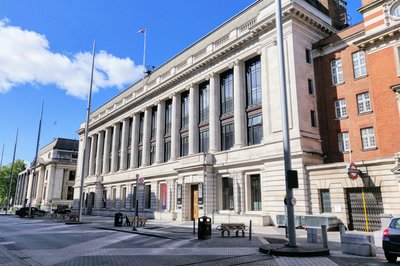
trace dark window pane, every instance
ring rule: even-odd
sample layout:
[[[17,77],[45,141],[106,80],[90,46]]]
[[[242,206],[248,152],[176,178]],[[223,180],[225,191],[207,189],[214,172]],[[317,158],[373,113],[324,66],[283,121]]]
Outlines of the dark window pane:
[[[223,205],[222,208],[224,210],[233,210],[234,208],[233,188],[233,179],[231,178],[222,178],[222,197],[223,195],[222,204]]]
[[[261,209],[261,190],[260,179],[260,175],[252,175],[250,176],[251,196],[251,210],[256,211],[260,211]]]
[[[261,105],[262,101],[261,96],[261,66],[260,59],[261,58],[257,57],[247,62],[246,63],[246,70],[247,102],[247,107]]]
[[[233,113],[233,73],[231,70],[222,74],[221,75],[221,80],[220,84],[221,88],[221,115],[225,115],[228,114]]]

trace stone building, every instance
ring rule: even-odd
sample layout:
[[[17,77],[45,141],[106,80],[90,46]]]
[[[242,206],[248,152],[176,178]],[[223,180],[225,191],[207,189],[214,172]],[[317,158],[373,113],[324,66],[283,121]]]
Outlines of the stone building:
[[[34,172],[33,165],[18,175],[16,190],[16,194],[15,207],[22,207],[29,206],[29,200],[32,195],[32,206],[40,207],[45,210],[51,210],[59,204],[68,205],[73,205],[74,186],[76,174],[78,151],[78,140],[65,139],[61,138],[57,138],[39,151],[36,167]]]
[[[144,78],[144,82],[137,82],[90,114],[86,166],[82,174],[84,123],[78,131],[79,139],[78,173],[74,193],[75,209],[79,198],[80,179],[84,177],[84,209],[86,213],[98,215],[112,215],[116,212],[133,213],[136,194],[136,175],[145,184],[137,189],[139,212],[152,218],[171,220],[189,220],[205,215],[212,217],[214,222],[231,221],[248,222],[250,218],[254,224],[264,225],[276,223],[276,214],[285,214],[284,203],[285,187],[278,65],[275,24],[275,2],[271,0],[259,0],[169,60]],[[294,210],[299,214],[310,214],[312,209],[309,178],[304,166],[323,164],[321,141],[319,129],[317,97],[309,92],[309,86],[314,84],[314,67],[312,59],[313,44],[331,35],[337,31],[331,24],[344,26],[343,17],[338,17],[328,8],[337,1],[282,0],[284,41],[289,109],[289,121],[293,169],[299,172],[299,188],[293,192],[298,202]]]
[[[382,216],[400,214],[400,168],[399,164],[400,152],[400,53],[400,1],[381,1],[363,0],[360,10],[364,18],[362,22],[318,42],[313,45],[313,52],[322,148],[325,158],[325,164],[308,166],[307,171],[310,177],[312,212],[316,214],[321,213],[338,217],[349,229],[366,230],[380,230]],[[360,172],[349,175],[346,170],[352,161]]]

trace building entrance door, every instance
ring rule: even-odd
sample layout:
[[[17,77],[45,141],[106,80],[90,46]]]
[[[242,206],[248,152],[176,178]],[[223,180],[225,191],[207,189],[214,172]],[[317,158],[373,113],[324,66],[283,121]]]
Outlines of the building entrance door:
[[[194,220],[198,218],[198,185],[192,185],[191,188],[191,220]]]
[[[94,206],[95,193],[94,192],[90,192],[89,195],[87,207],[87,214],[90,215],[92,214],[92,210]]]

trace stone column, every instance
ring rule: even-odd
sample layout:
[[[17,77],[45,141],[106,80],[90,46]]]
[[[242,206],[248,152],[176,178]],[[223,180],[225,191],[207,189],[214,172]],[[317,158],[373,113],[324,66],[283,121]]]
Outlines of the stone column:
[[[176,92],[173,96],[172,101],[172,115],[171,136],[171,160],[175,160],[180,156],[179,149],[180,144],[179,133],[181,121],[181,116],[180,118],[181,112],[181,95],[177,93]]]
[[[110,166],[109,163],[110,144],[111,142],[111,128],[106,128],[105,135],[105,144],[103,156],[103,168],[102,173],[105,174],[109,173]]]
[[[100,175],[102,171],[102,158],[104,151],[104,136],[105,132],[103,131],[102,130],[99,134],[98,132],[97,141],[98,139],[97,143],[96,160],[97,160],[96,165],[95,175]]]
[[[165,110],[166,106],[165,105],[165,101],[160,101],[157,106],[157,122],[156,143],[156,163],[163,163],[164,145],[164,139],[163,135],[165,131]]]
[[[263,74],[261,76],[261,93],[263,109],[262,110],[262,120],[263,132],[262,143],[266,143],[267,136],[271,130],[270,131],[270,126],[268,112],[268,107],[267,109],[269,99],[268,98],[268,91],[267,93],[268,88],[267,86],[268,82],[267,75]],[[265,47],[261,49],[260,49],[258,53],[258,54],[260,54],[261,74],[262,73],[266,72],[267,66],[267,48]]]
[[[83,178],[86,178],[89,174],[89,169],[90,167],[89,163],[90,149],[92,145],[91,142],[92,142],[91,138],[88,138],[88,140],[86,144],[86,152],[85,152],[86,154],[84,160],[85,163],[84,172]]]
[[[38,181],[36,189],[36,199],[37,201],[41,201],[43,198],[43,193],[42,195],[43,189],[43,185],[44,181],[45,171],[46,171],[44,166],[38,166],[36,170],[36,174],[38,177]]]
[[[126,170],[127,168],[127,156],[128,152],[127,148],[128,144],[129,124],[129,118],[125,118],[123,121],[122,127],[122,131],[121,150],[121,155],[120,166],[120,170]]]
[[[131,164],[131,169],[137,167],[138,157],[138,141],[139,133],[138,135],[139,125],[139,114],[134,114],[133,117],[132,128],[131,147],[131,159],[130,166]]]
[[[117,171],[118,155],[118,151],[120,130],[120,123],[118,123],[114,125],[113,137],[112,142],[112,152],[111,157],[112,155],[111,164],[111,172],[115,172]]]
[[[209,152],[215,152],[220,150],[220,93],[220,84],[219,76],[215,74],[210,74],[210,105],[209,110],[210,114],[209,119],[209,134],[210,147]]]
[[[96,182],[95,185],[95,194],[94,209],[98,210],[102,208],[103,206],[102,198],[103,194],[103,187],[101,183],[102,182]]]
[[[198,153],[199,151],[199,126],[198,128],[199,120],[199,92],[198,85],[191,85],[190,87],[189,100],[189,155]]]
[[[246,97],[246,93],[244,81],[244,62],[237,60],[234,64],[233,70],[234,82],[233,81],[234,89],[234,127],[235,131],[234,134],[234,148],[240,148],[245,146],[246,140],[246,116],[245,109]]]
[[[143,139],[142,141],[143,145],[142,156],[142,166],[148,166],[150,161],[150,145],[151,125],[151,119],[152,109],[147,107],[144,111],[143,135]]]
[[[55,177],[56,169],[55,165],[50,165],[49,170],[47,184],[46,200],[49,201],[53,199],[53,194],[55,181]]]
[[[121,209],[121,194],[122,188],[121,190],[121,185],[117,185],[119,186],[116,186],[115,204],[115,208],[117,209]]]
[[[131,184],[127,184],[126,189],[126,209],[129,210],[133,208],[132,203],[133,199],[132,201],[132,186]]]
[[[96,158],[97,153],[97,149],[98,135],[96,134],[92,136],[91,137],[91,145],[89,163],[89,175],[91,176],[95,174],[95,170],[97,157]]]

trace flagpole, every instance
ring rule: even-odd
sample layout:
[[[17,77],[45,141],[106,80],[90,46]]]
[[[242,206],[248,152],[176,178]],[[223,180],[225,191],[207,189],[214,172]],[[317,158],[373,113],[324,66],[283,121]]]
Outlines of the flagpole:
[[[2,168],[2,166],[4,152],[5,143],[4,145],[3,143],[2,153],[0,163],[0,172]]]
[[[33,166],[32,179],[30,192],[29,199],[29,205],[28,216],[30,217],[31,215],[32,201],[34,185],[36,172],[36,166],[38,158],[39,147],[41,131],[42,122],[42,118],[44,105],[44,101],[43,99],[41,109],[39,125],[37,139],[35,156]]]
[[[83,195],[84,179],[86,157],[88,156],[88,153],[86,149],[88,136],[89,124],[90,114],[91,104],[91,100],[93,81],[93,75],[94,69],[95,55],[96,43],[95,39],[93,43],[92,60],[91,76],[90,85],[87,107],[87,113],[86,117],[85,130],[83,144],[83,158],[81,171],[80,190],[79,200],[78,211],[78,222],[81,222],[82,210]]]
[[[18,134],[19,129],[17,128],[15,144],[14,148],[13,157],[11,168],[10,177],[9,192],[8,190],[7,204],[6,215],[8,211],[8,210],[10,206],[10,201],[11,193],[12,183],[14,167],[15,158],[16,150],[17,146]]]
[[[143,65],[142,82],[142,86],[144,86],[144,79],[146,71],[146,38],[147,30],[145,27],[143,30],[144,37],[144,41],[143,56]]]

